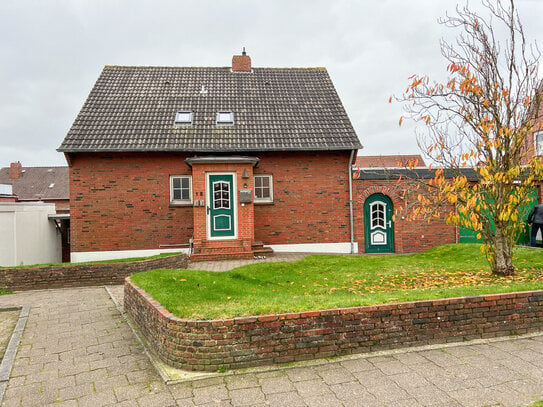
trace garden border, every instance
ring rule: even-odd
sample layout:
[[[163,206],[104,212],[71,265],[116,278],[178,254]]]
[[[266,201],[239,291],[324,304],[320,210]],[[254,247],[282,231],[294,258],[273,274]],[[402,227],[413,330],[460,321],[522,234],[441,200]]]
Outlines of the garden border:
[[[133,273],[163,268],[186,268],[188,264],[188,256],[183,253],[143,260],[124,262],[72,264],[64,265],[29,267],[12,267],[0,268],[0,288],[14,290],[25,290],[103,285],[123,284],[125,278]]]
[[[160,359],[167,364],[181,369],[203,371],[243,368],[408,347],[508,336],[543,331],[543,290],[387,304],[368,306],[211,320],[188,320],[174,316],[142,289],[126,278],[124,297],[125,310]]]

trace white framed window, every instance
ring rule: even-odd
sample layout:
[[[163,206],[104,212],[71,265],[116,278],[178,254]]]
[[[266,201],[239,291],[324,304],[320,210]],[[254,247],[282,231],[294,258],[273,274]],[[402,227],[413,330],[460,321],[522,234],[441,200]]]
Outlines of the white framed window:
[[[273,202],[273,180],[272,175],[254,175],[254,202]]]
[[[233,125],[234,123],[234,116],[233,112],[229,111],[221,111],[217,113],[216,120],[216,124],[221,125]]]
[[[535,154],[538,155],[543,155],[543,131],[539,131],[534,133],[535,150]]]
[[[173,204],[192,204],[192,177],[187,175],[182,176],[170,176],[170,202]]]
[[[381,228],[385,228],[385,220],[386,203],[380,201],[376,201],[370,204],[370,229],[374,229],[378,227]]]
[[[174,124],[177,125],[192,125],[193,119],[193,112],[189,111],[180,111],[176,112],[175,117]]]

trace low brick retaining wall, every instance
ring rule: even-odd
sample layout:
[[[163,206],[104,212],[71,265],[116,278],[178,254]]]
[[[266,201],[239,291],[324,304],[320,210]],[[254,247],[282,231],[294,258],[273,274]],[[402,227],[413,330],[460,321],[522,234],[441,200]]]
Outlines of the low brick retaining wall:
[[[161,268],[186,268],[188,264],[188,257],[184,254],[179,254],[146,260],[129,262],[86,264],[79,264],[23,268],[0,268],[0,288],[15,290],[29,290],[34,289],[100,285],[122,284],[127,276],[133,273]]]
[[[143,290],[135,285],[127,278],[125,284],[124,306],[127,312],[158,355],[165,363],[182,369],[214,371],[220,368],[240,368],[366,352],[403,347],[521,334],[543,330],[543,291],[526,292],[412,302],[306,312],[301,312],[217,320],[188,320],[175,317]]]

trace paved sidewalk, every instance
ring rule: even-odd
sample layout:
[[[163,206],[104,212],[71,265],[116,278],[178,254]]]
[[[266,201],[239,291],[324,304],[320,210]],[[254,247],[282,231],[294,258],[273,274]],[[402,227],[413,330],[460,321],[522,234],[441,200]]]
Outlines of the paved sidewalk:
[[[0,297],[0,306],[30,304],[30,314],[4,399],[4,406],[146,406],[350,406],[521,406],[543,397],[543,336],[526,339],[513,339],[481,345],[469,345],[376,357],[358,357],[350,360],[331,362],[322,365],[292,368],[263,373],[227,376],[169,386],[162,383],[124,320],[103,288],[96,287],[26,292]]]
[[[272,256],[268,256],[262,259],[234,260],[212,261],[195,262],[189,264],[188,269],[199,270],[214,271],[218,272],[223,271],[227,271],[244,265],[256,263],[269,262],[290,262],[300,260],[313,253],[276,253]]]

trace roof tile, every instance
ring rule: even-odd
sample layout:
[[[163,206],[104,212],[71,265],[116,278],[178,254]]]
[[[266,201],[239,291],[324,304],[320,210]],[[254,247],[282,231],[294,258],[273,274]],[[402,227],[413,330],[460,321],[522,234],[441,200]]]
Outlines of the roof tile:
[[[89,95],[87,100],[58,150],[65,152],[92,151],[229,151],[261,151],[359,149],[361,145],[325,68],[254,68],[252,73],[233,72],[228,68],[137,67],[106,66]],[[174,125],[175,112],[181,110],[194,111],[193,126]],[[234,112],[235,122],[233,126],[216,125],[216,113],[223,110]],[[201,94],[202,84],[207,92]]]

